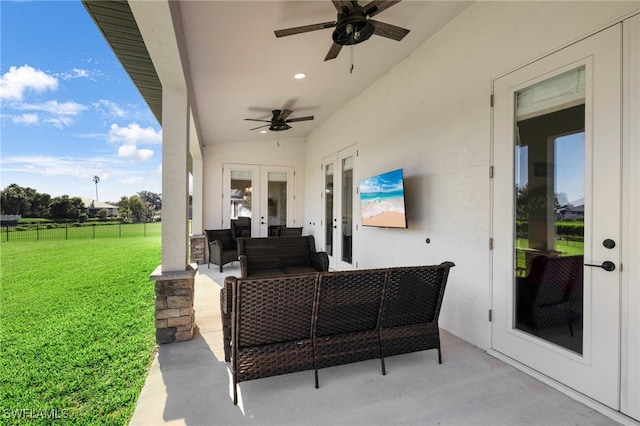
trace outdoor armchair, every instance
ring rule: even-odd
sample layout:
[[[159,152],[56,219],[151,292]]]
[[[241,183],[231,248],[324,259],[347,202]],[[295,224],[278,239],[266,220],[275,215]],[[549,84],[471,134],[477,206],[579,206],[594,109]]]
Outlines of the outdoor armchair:
[[[222,229],[220,230],[205,230],[208,242],[209,253],[208,262],[208,268],[211,263],[218,265],[220,272],[223,272],[223,265],[238,260],[237,243],[233,236],[231,229]]]

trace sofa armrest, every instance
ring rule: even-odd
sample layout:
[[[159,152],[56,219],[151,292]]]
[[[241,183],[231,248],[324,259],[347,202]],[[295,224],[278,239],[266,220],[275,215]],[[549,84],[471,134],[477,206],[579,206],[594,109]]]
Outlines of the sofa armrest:
[[[238,260],[240,264],[241,275],[239,276],[242,278],[247,278],[248,276],[248,264],[246,255],[238,255]]]
[[[231,348],[231,320],[233,289],[233,285],[236,278],[232,276],[227,276],[224,281],[224,286],[220,291],[220,304],[223,339],[223,345],[226,362],[230,362]]]
[[[209,249],[211,253],[216,253],[217,256],[220,252],[220,255],[223,251],[223,249],[222,242],[218,240],[214,240],[209,242]]]
[[[327,252],[311,252],[310,255],[311,266],[318,271],[328,271],[329,264],[329,260]]]

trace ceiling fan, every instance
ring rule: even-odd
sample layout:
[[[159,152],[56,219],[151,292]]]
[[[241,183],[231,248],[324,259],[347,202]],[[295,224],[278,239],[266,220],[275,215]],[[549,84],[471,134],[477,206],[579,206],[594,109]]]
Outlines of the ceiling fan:
[[[365,6],[361,6],[354,0],[331,0],[338,12],[336,21],[327,22],[273,31],[277,37],[281,37],[329,28],[335,28],[332,35],[333,43],[324,60],[336,59],[343,45],[354,45],[365,41],[370,38],[373,34],[399,41],[403,39],[410,30],[393,25],[369,19],[402,0],[387,1],[381,0],[374,0]]]
[[[254,130],[262,128],[268,126],[270,131],[282,131],[287,130],[291,128],[288,123],[313,120],[315,116],[309,116],[296,118],[286,119],[293,111],[285,109],[283,110],[273,110],[272,112],[273,116],[271,120],[252,119],[248,118],[244,120],[251,121],[256,121],[270,123],[248,130]]]

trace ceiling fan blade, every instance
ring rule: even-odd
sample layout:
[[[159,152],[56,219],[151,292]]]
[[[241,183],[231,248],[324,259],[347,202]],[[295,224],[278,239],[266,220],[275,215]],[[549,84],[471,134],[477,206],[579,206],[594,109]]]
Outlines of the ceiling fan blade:
[[[279,120],[286,120],[287,118],[293,111],[284,109],[280,112],[277,118]]]
[[[271,126],[271,124],[266,124],[268,125],[265,125],[257,127],[250,129],[248,130],[250,131],[258,129],[265,127]]]
[[[382,12],[392,6],[400,2],[401,0],[388,1],[382,0],[374,0],[365,6],[364,9],[369,17],[372,17]]]
[[[309,121],[314,119],[314,116],[307,116],[305,117],[294,118],[287,120],[285,120],[287,123],[305,121]]]
[[[271,123],[271,120],[267,120],[255,119],[254,119],[247,118],[243,120],[250,121],[255,121]]]
[[[343,8],[348,8],[346,9],[350,11],[354,10],[352,2],[349,0],[332,0],[332,2],[338,12],[339,13],[343,13]]]
[[[309,25],[279,30],[274,31],[276,37],[280,37],[293,35],[303,33],[335,27],[337,23],[336,21],[330,21],[332,22],[327,22]]]
[[[335,59],[341,51],[342,45],[335,43],[333,43],[326,56],[324,60],[325,61],[333,59]]]
[[[410,30],[386,23],[372,20],[368,20],[373,24],[374,28],[373,34],[391,39],[398,41],[402,40],[410,31]]]

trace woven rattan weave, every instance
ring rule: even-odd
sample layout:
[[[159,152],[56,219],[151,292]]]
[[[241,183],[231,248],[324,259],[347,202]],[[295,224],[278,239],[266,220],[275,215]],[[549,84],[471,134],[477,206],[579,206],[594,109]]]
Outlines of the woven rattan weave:
[[[313,369],[315,373],[315,386],[319,386],[318,369],[331,366],[379,358],[385,375],[384,356],[437,348],[439,360],[442,364],[438,319],[450,268],[455,265],[451,262],[445,262],[439,265],[303,274],[264,278],[245,278],[227,277],[221,295],[225,359],[231,362],[235,405],[237,401],[237,385],[241,382],[276,375]]]

